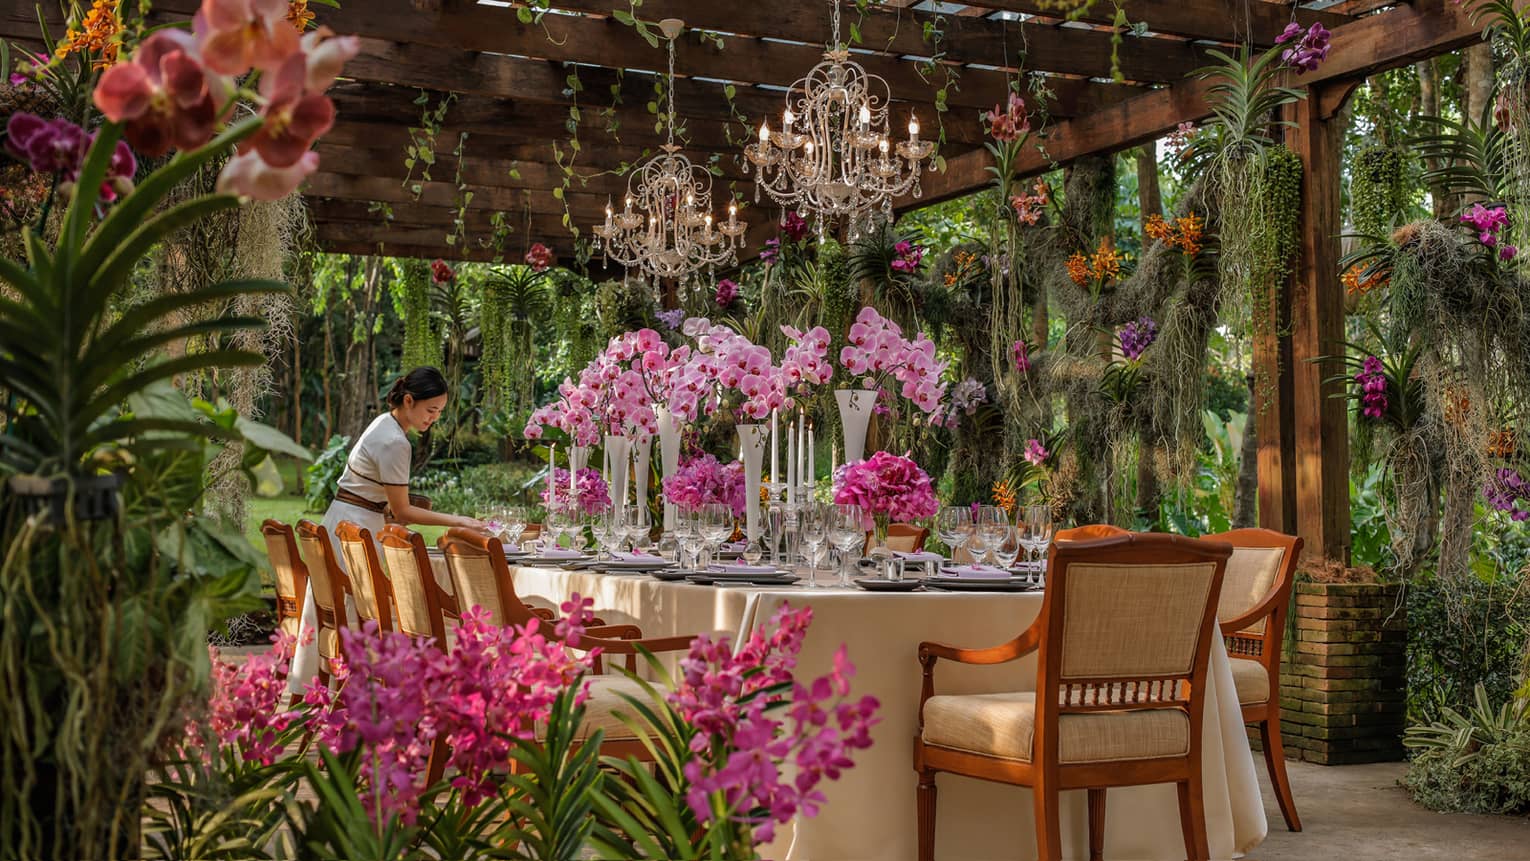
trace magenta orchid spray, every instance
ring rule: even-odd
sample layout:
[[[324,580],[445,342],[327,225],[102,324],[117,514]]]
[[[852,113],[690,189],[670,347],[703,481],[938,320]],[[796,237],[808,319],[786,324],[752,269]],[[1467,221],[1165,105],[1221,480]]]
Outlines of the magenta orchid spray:
[[[891,380],[901,384],[898,391],[904,399],[911,401],[925,414],[936,414],[946,393],[947,383],[941,378],[950,363],[936,358],[934,342],[921,332],[912,340],[905,338],[899,324],[885,318],[869,305],[861,309],[848,334],[848,344],[840,351],[839,364],[866,389],[878,389]]]

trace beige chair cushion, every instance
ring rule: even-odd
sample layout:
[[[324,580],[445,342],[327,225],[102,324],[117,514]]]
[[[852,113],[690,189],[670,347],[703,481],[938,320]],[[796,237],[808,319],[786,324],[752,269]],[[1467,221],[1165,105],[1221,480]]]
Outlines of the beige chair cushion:
[[[1211,562],[1165,565],[1076,562],[1068,565],[1061,649],[1062,679],[1146,678],[1190,674],[1201,632],[1202,615],[1209,599],[1216,566]]]
[[[1230,661],[1236,691],[1240,704],[1250,705],[1269,702],[1271,690],[1269,675],[1264,666],[1257,661],[1235,658]]]
[[[1223,586],[1218,603],[1218,622],[1224,622],[1235,618],[1253,608],[1266,597],[1273,586],[1280,570],[1285,552],[1284,548],[1234,547],[1227,563]],[[1263,634],[1266,621],[1262,619],[1245,630],[1254,634]]]
[[[300,618],[295,616],[289,616],[282,619],[279,626],[280,631],[294,638],[295,641],[298,638],[301,622]]]
[[[932,697],[925,703],[923,741],[928,744],[1022,762],[1031,762],[1035,716],[1035,692],[1006,693]],[[1189,754],[1189,717],[1180,709],[1151,709],[1061,715],[1059,719],[1059,755],[1062,763],[1151,759],[1182,756]]]
[[[433,636],[432,623],[425,591],[428,587],[416,562],[413,548],[401,548],[383,545],[382,549],[384,562],[388,568],[397,610],[395,625],[398,629],[412,636]]]
[[[321,626],[317,635],[317,641],[319,653],[324,659],[331,659],[339,656],[339,637],[336,629]]]
[[[490,561],[487,556],[469,555],[454,553],[445,556],[458,606],[465,612],[475,606],[481,606],[489,612],[489,623],[496,625],[506,625],[502,601]]]

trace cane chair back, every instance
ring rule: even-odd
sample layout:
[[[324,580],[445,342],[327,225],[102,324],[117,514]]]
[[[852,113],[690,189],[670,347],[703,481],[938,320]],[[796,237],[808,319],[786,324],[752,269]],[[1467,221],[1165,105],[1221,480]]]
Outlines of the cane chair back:
[[[297,540],[303,556],[310,564],[307,566],[319,624],[316,639],[321,658],[332,659],[340,656],[338,630],[347,627],[345,596],[349,590],[349,581],[336,559],[327,529],[321,525],[305,519],[299,521],[296,528]]]
[[[382,631],[394,631],[393,596],[390,581],[383,569],[378,554],[378,546],[369,530],[349,521],[342,521],[337,525],[336,534],[353,592],[357,615],[360,619],[376,621]]]
[[[458,607],[466,609],[479,605],[489,612],[490,622],[496,625],[524,625],[536,615],[516,594],[508,564],[500,540],[469,529],[452,528],[438,540],[447,565]]]
[[[309,574],[299,552],[295,534],[291,526],[272,519],[266,519],[260,526],[274,575],[279,626],[282,631],[296,639],[301,637],[301,622],[302,608],[309,583]]]
[[[1089,524],[1082,526],[1054,531],[1053,539],[1055,542],[1083,541],[1107,538],[1130,534],[1128,530],[1109,524]]]
[[[419,534],[399,525],[388,525],[381,533],[378,540],[389,572],[397,613],[395,619],[396,629],[413,637],[430,637],[444,650],[449,648],[445,623],[445,617],[449,607],[454,610],[455,606],[436,580],[424,539]]]

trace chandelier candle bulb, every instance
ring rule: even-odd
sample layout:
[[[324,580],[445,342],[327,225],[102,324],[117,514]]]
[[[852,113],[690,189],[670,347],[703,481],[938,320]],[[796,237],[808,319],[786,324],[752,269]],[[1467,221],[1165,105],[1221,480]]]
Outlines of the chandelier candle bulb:
[[[908,126],[910,142],[917,142],[920,128],[916,115],[911,113]]]

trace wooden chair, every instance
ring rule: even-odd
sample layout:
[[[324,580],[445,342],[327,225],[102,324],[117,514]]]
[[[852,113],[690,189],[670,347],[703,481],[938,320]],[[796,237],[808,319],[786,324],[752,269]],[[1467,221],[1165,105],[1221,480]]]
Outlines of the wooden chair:
[[[474,530],[452,527],[438,542],[450,571],[457,602],[460,607],[480,606],[489,611],[492,624],[522,626],[534,618],[545,620],[551,618],[527,606],[515,592],[513,578],[500,541]],[[647,694],[639,684],[623,675],[602,674],[603,658],[597,658],[586,705],[585,732],[598,728],[604,731],[601,754],[624,757],[651,758],[644,744],[620,718],[617,713],[631,711],[625,695],[646,702]],[[586,652],[598,648],[604,657],[624,656],[627,668],[635,672],[640,648],[655,653],[689,649],[693,636],[643,639],[641,629],[634,625],[606,625],[597,617],[573,649]],[[550,638],[557,638],[552,625],[542,625],[539,632]]]
[[[929,534],[929,529],[906,523],[893,523],[888,525],[888,532],[885,546],[890,550],[896,552],[916,553],[922,551]],[[874,532],[867,532],[862,554],[867,556],[874,547]]]
[[[1128,530],[1109,524],[1091,524],[1067,529],[1056,530],[1053,535],[1053,540],[1062,542],[1073,541],[1085,541],[1130,534]]]
[[[1290,831],[1302,831],[1288,779],[1282,742],[1279,690],[1281,656],[1296,568],[1304,541],[1300,538],[1257,527],[1204,536],[1208,540],[1225,541],[1233,546],[1218,607],[1218,619],[1230,658],[1234,681],[1245,722],[1258,725],[1267,766],[1283,816]]]
[[[389,573],[396,614],[394,618],[395,629],[414,637],[429,637],[444,651],[449,651],[450,646],[446,624],[447,619],[461,617],[455,596],[446,593],[436,579],[425,541],[420,534],[397,524],[389,524],[379,535],[378,542]]]
[[[314,597],[318,624],[316,643],[320,657],[318,673],[321,682],[329,685],[331,662],[341,655],[339,630],[347,626],[345,597],[350,591],[349,579],[336,560],[327,530],[320,524],[305,519],[299,521],[296,528],[297,540],[304,558],[311,563],[307,568]]]
[[[378,546],[369,530],[349,521],[341,521],[336,527],[336,535],[349,577],[357,614],[360,619],[376,621],[381,631],[395,631],[394,595],[389,577],[384,571],[378,556]]]
[[[266,519],[260,527],[274,574],[277,603],[278,628],[296,640],[302,636],[301,627],[302,608],[309,585],[308,571],[300,555],[294,531],[290,526],[273,519]]]
[[[1050,554],[1049,583],[1039,618],[1014,640],[991,648],[967,649],[930,642],[918,646],[923,678],[914,759],[918,774],[917,809],[920,861],[933,861],[935,857],[936,774],[943,771],[1032,788],[1039,859],[1053,861],[1061,859],[1059,793],[1066,790],[1087,789],[1090,859],[1102,859],[1106,787],[1164,783],[1176,783],[1184,841],[1190,861],[1209,860],[1202,792],[1201,737],[1208,663],[1228,545],[1160,534],[1133,534],[1053,546]],[[936,696],[933,671],[939,658],[967,664],[999,664],[1033,653],[1039,653],[1036,692]]]

